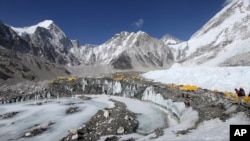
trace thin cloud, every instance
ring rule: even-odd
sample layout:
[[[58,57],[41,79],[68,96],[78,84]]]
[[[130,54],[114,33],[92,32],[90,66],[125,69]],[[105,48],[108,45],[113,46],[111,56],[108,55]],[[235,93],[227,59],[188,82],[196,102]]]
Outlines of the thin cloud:
[[[143,24],[144,24],[144,20],[142,19],[137,19],[139,20],[135,22],[134,25],[138,28],[142,28]]]
[[[231,3],[233,0],[225,0],[224,4],[223,2],[223,7],[224,7]]]

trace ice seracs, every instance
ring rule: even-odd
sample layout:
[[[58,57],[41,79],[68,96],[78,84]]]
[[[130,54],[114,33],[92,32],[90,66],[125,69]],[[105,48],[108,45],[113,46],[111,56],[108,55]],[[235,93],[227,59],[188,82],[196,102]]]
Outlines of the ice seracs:
[[[151,87],[147,87],[143,93],[143,95],[141,100],[146,101],[148,101],[161,106],[165,108],[166,108],[171,111],[180,119],[182,115],[183,111],[187,110],[186,109],[185,104],[182,102],[174,102],[170,99],[164,99],[162,95],[160,93],[156,93],[153,86],[149,86]]]

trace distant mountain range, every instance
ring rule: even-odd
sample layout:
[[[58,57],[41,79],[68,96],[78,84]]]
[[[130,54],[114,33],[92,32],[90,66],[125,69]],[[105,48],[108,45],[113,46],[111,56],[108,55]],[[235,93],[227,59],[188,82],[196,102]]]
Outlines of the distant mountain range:
[[[185,66],[190,65],[234,66],[250,66],[250,60],[248,59],[250,56],[250,6],[248,0],[235,0],[225,7],[210,20],[187,41],[182,41],[170,35],[166,35],[160,39],[155,38],[142,31],[135,32],[123,32],[114,35],[111,39],[100,45],[80,45],[77,41],[68,39],[62,30],[51,20],[46,20],[35,25],[28,27],[20,28],[12,27],[0,22],[0,44],[1,48],[39,58],[55,64],[74,66],[82,65],[87,66],[110,65],[115,69],[128,70],[142,70],[148,68],[154,69],[167,68],[174,63],[178,63]],[[1,69],[2,75],[7,73]]]
[[[70,52],[76,56],[77,56],[81,63],[93,65],[94,64],[112,64],[115,69],[128,69],[154,67],[163,67],[174,62],[174,59],[170,49],[163,41],[157,39],[150,36],[146,33],[141,31],[134,33],[122,32],[114,36],[103,44],[99,46],[85,45],[87,46],[75,47],[70,49]]]

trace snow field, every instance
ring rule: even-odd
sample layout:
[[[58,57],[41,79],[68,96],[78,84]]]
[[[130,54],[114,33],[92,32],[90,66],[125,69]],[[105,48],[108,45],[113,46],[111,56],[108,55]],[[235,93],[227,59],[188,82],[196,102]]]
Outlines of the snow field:
[[[188,67],[178,67],[178,65],[174,65],[177,67],[173,67],[167,70],[163,70],[151,71],[143,74],[142,76],[147,79],[150,79],[156,82],[160,82],[168,84],[187,85],[195,85],[199,87],[209,89],[213,91],[213,90],[217,89],[222,92],[226,91],[235,93],[234,88],[244,87],[246,93],[248,94],[248,93],[250,89],[250,67],[204,67],[200,66]]]

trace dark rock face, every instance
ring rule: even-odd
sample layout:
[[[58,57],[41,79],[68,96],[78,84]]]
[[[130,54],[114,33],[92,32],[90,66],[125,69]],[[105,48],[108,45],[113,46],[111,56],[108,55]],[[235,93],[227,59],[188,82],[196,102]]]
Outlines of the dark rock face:
[[[30,38],[26,38],[27,42],[28,42],[31,44],[32,48],[32,54],[34,54],[36,56],[45,56],[43,57],[51,62],[61,64],[65,64],[67,63],[67,59],[61,54],[67,54],[68,52],[67,47],[69,47],[69,48],[73,46],[70,40],[69,41],[66,37],[59,39],[57,39],[54,34],[54,33],[58,33],[59,35],[58,27],[54,25],[52,25],[50,30],[44,28],[38,27],[35,32],[36,33],[32,34]],[[52,40],[60,40],[58,41],[52,42],[54,41]]]
[[[52,44],[48,45],[50,43],[46,42],[47,44],[43,46],[39,46],[41,45],[40,43],[42,39],[42,37],[44,37],[43,41],[44,41],[49,38],[50,39],[51,37],[49,33],[47,34],[44,33],[44,36],[41,35],[38,41],[36,45],[32,43],[30,43],[32,38],[27,35],[21,37],[14,32],[12,29],[1,22],[0,23],[0,48],[1,46],[0,53],[0,80],[7,80],[11,78],[15,78],[19,79],[20,77],[25,79],[28,80],[33,80],[37,79],[37,76],[31,70],[33,66],[38,68],[41,69],[46,68],[46,70],[50,70],[47,64],[45,64],[44,60],[40,59],[41,58],[37,59],[34,57],[27,54],[31,54],[40,57],[43,56],[52,62],[57,62],[55,58],[57,58],[54,56],[59,56],[58,62],[63,63],[62,59],[60,59],[60,54],[56,54]],[[40,34],[47,31],[45,29],[39,29],[38,27],[38,34],[40,35]],[[39,52],[43,53],[45,54],[39,54]],[[39,31],[41,30],[42,30],[40,33]]]
[[[29,80],[31,81],[48,79],[52,77],[57,74],[67,75],[71,73],[63,67],[63,66],[51,63],[41,58],[35,57],[30,55],[7,49],[0,48],[0,84],[2,82],[1,81],[6,82],[17,83],[23,80]],[[55,74],[53,73],[56,72]]]
[[[0,79],[7,80],[10,78],[12,78],[17,75],[18,76],[23,78],[27,80],[33,80],[36,78],[35,76],[28,66],[27,66],[23,63],[20,61],[24,58],[22,58],[14,51],[4,49],[0,49]]]
[[[116,103],[114,108],[107,108],[103,110],[99,110],[90,120],[90,121],[85,124],[85,126],[78,130],[74,132],[72,130],[68,135],[68,136],[63,138],[62,141],[81,140],[91,141],[98,140],[100,136],[111,135],[116,135],[133,133],[135,132],[137,128],[139,123],[136,119],[136,115],[128,110],[126,109],[126,105],[123,103],[114,100],[110,100]]]
[[[37,27],[35,32],[31,35],[27,34],[19,36],[12,28],[6,25],[0,21],[0,45],[4,48],[26,54],[29,54],[34,56],[43,58],[51,62],[51,63],[64,64],[71,63],[75,65],[79,65],[79,61],[72,54],[67,51],[74,46],[71,41],[71,40],[66,37],[59,27],[54,24],[50,25],[49,29],[48,29],[41,27]]]
[[[122,54],[120,55],[122,56],[118,56],[120,57],[111,64],[113,65],[115,69],[132,69],[133,68],[132,65],[131,58],[127,55],[124,53]]]
[[[24,53],[29,53],[30,49],[30,47],[28,43],[26,41],[16,34],[16,32],[14,31],[9,27],[4,24],[0,21],[0,46],[4,47],[8,49],[18,51]]]
[[[13,77],[11,77],[11,76],[2,72],[0,72],[0,78],[4,80],[6,80]]]

